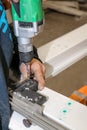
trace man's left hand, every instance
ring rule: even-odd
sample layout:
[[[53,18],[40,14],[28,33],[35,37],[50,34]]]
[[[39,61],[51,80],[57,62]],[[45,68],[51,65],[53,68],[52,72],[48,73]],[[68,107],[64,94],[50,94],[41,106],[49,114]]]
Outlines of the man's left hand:
[[[30,63],[28,66],[28,70],[31,71],[31,73],[35,74],[34,75],[34,79],[38,81],[38,89],[41,90],[44,88],[45,84],[45,68],[43,64],[38,60],[34,58]],[[25,64],[23,62],[20,66],[20,70],[23,78],[22,80],[24,80],[28,78],[27,72],[27,68]],[[32,70],[30,70],[30,69],[31,69]]]

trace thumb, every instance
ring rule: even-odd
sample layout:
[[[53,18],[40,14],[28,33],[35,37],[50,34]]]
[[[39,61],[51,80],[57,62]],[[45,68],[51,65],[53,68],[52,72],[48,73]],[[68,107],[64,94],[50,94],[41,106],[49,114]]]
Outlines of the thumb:
[[[20,66],[20,71],[22,75],[22,80],[23,80],[27,79],[28,75],[28,72],[26,72],[31,70],[29,70],[30,66],[31,65],[28,65],[28,69],[27,71],[27,67],[23,62]]]

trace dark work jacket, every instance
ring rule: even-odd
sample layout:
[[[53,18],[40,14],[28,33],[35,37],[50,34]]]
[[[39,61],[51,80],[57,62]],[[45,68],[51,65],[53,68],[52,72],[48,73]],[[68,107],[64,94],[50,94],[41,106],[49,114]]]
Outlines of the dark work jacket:
[[[2,52],[2,56],[3,58],[2,59],[5,63],[7,66],[5,66],[9,68],[11,61],[13,50],[13,43],[11,34],[8,24],[6,17],[5,11],[3,6],[1,2],[1,0],[0,1],[0,49]]]
[[[9,71],[9,69],[12,57],[13,51],[13,45],[11,33],[10,31],[6,17],[5,11],[3,6],[1,0],[0,1],[0,130],[6,130],[8,129],[8,125],[10,116],[9,98],[8,97],[7,82]]]

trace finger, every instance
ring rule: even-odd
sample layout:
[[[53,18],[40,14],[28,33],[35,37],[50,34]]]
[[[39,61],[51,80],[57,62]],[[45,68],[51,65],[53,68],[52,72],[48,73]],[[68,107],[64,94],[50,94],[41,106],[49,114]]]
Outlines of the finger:
[[[41,71],[35,71],[35,78],[34,79],[38,81],[38,89],[41,90],[44,88],[45,84],[44,76],[42,75]]]
[[[35,78],[38,82],[38,89],[41,90],[43,89],[45,84],[44,75],[42,72],[42,67],[38,64],[35,63],[35,66],[34,63],[31,67],[32,72],[33,72],[35,76],[34,80]]]
[[[24,80],[27,79],[27,69],[25,64],[23,62],[20,66],[20,70],[22,75],[22,79]]]
[[[45,80],[45,77],[46,69],[44,65],[42,65],[42,70],[44,78]]]

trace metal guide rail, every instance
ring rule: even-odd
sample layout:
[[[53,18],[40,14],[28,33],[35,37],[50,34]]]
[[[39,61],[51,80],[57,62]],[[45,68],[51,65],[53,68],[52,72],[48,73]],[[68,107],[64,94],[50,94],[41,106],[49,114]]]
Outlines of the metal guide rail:
[[[28,120],[29,118],[30,122],[33,122],[45,130],[70,130],[64,126],[64,127],[60,124],[47,117],[44,114],[43,116],[44,103],[46,102],[47,98],[48,97],[44,97],[46,96],[40,94],[37,90],[37,82],[31,79],[25,81],[20,84],[12,86],[9,87],[9,94],[11,106],[14,111],[16,111],[27,118]]]

